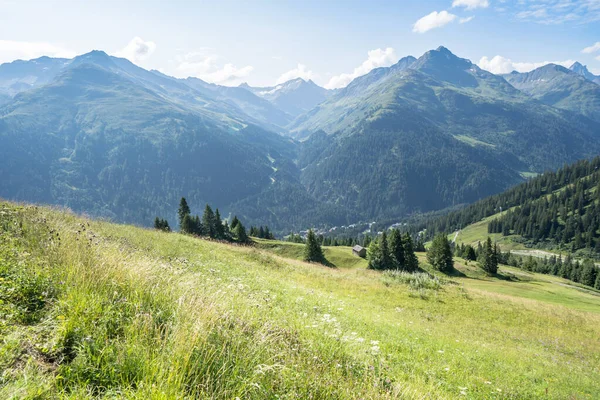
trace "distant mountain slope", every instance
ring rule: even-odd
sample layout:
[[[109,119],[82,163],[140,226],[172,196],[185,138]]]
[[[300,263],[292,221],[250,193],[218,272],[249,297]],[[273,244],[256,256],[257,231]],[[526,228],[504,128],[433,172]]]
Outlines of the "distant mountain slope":
[[[330,91],[317,85],[311,80],[306,81],[300,77],[272,87],[251,87],[244,83],[240,87],[251,91],[255,94],[269,101],[285,112],[295,117],[309,111],[322,102],[329,96]]]
[[[582,160],[553,172],[548,172],[504,192],[479,201],[463,209],[438,217],[428,217],[412,225],[412,232],[424,231],[431,237],[437,232],[451,233],[460,230],[468,233],[469,243],[484,241],[489,234],[506,248],[527,246],[575,253],[579,256],[600,258],[600,156],[590,160]]]
[[[467,60],[458,58],[444,47],[427,53],[417,60],[399,67],[374,70],[360,78],[304,116],[295,121],[295,132],[315,132],[303,144],[300,166],[303,170],[302,181],[312,195],[320,199],[345,206],[364,218],[401,215],[417,211],[425,212],[475,200],[500,191],[518,182],[522,172],[538,172],[557,167],[568,161],[597,154],[600,150],[600,125],[588,120],[533,101],[502,78],[481,69]]]
[[[514,72],[505,76],[508,82],[518,89],[530,95],[534,98],[546,104],[559,108],[575,112],[586,116],[600,122],[600,85],[594,83],[578,73],[569,69],[553,64],[549,64],[527,73],[520,73]]]
[[[70,59],[54,59],[46,57],[28,61],[16,61],[12,63],[0,65],[0,96],[5,95],[13,96],[24,91],[47,84],[66,69],[87,63],[94,64],[133,81],[172,102],[180,104],[189,109],[193,108],[197,112],[223,126],[229,126],[238,129],[250,123],[283,133],[285,131],[282,127],[288,124],[292,118],[266,101],[248,92],[244,93],[238,89],[208,84],[196,79],[211,88],[191,84],[187,81],[174,78],[155,71],[148,71],[132,63],[126,59],[110,56],[104,52],[96,50]]]
[[[591,73],[587,68],[587,67],[578,62],[575,62],[569,69],[576,73],[593,82],[600,85],[600,76],[597,76]]]
[[[156,214],[171,215],[180,197],[185,195],[197,210],[207,202],[225,207],[267,189],[272,183],[271,177],[279,165],[279,160],[294,159],[295,146],[292,142],[274,133],[250,126],[231,129],[206,115],[168,99],[121,74],[117,74],[96,63],[75,63],[61,73],[51,84],[19,94],[13,101],[0,109],[0,176],[0,196],[13,199],[65,205],[77,210],[130,222],[150,223]]]
[[[285,132],[284,127],[288,125],[293,119],[291,115],[283,111],[269,101],[261,97],[242,87],[229,87],[212,84],[203,81],[197,78],[188,78],[183,81],[187,85],[201,92],[209,95],[221,101],[229,103],[241,109],[244,113],[260,122],[261,124],[279,132]]]
[[[69,59],[43,57],[27,61],[18,60],[0,65],[0,94],[12,96],[20,92],[48,83],[69,63]]]

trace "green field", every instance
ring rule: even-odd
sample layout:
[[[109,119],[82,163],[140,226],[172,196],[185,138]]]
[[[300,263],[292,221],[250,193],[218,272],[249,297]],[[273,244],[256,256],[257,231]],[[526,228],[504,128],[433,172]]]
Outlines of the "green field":
[[[353,255],[351,247],[343,246],[323,246],[322,248],[326,259],[332,267],[343,268],[367,268],[367,260]],[[269,252],[285,258],[299,260],[303,260],[304,254],[304,244],[287,242],[272,240],[268,240],[253,238],[258,248],[266,250]]]
[[[325,253],[338,268],[324,267],[295,260],[301,252],[301,246],[260,241],[257,247],[227,245],[186,236],[84,219],[65,212],[0,202],[0,398],[72,399],[95,398],[176,399],[186,398],[325,399],[343,398],[478,399],[600,398],[600,294],[573,286],[564,280],[502,267],[497,277],[486,277],[474,266],[457,261],[458,272],[449,277],[441,277],[437,288],[423,283],[408,283],[392,275],[367,270],[344,248],[328,248]]]

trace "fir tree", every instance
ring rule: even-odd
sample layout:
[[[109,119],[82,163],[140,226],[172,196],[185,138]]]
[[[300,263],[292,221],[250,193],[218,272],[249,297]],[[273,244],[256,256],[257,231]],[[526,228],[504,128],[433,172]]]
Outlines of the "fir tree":
[[[404,250],[405,254],[404,258],[405,260],[405,269],[408,271],[416,271],[418,268],[418,259],[415,253],[414,249],[411,235],[407,232],[403,241]]]
[[[223,240],[226,238],[225,235],[225,231],[222,219],[219,211],[218,208],[215,211],[215,217],[214,221],[215,227],[215,237],[218,239]]]
[[[367,252],[368,268],[376,270],[384,270],[382,261],[383,257],[380,244],[378,240],[372,240],[369,245]]]
[[[435,236],[431,246],[427,253],[427,260],[436,269],[443,272],[451,272],[453,269],[453,256],[451,247],[446,234],[442,233]]]
[[[244,227],[241,222],[240,223],[238,219],[236,226],[232,229],[232,233],[236,241],[240,243],[245,243],[249,242],[249,239],[246,233],[246,231]]]
[[[194,223],[192,218],[190,214],[186,214],[183,219],[180,228],[182,233],[192,234],[195,230],[194,227]]]
[[[217,230],[216,227],[216,220],[215,215],[210,205],[206,204],[202,219],[202,223],[204,232],[207,235],[211,238],[215,238]]]
[[[390,235],[389,246],[390,253],[395,270],[396,269],[405,270],[405,252],[400,231],[397,229],[393,229]]]
[[[497,274],[498,265],[497,248],[493,245],[490,237],[488,237],[486,242],[482,249],[482,253],[480,256],[480,267],[489,274]]]
[[[183,196],[180,201],[180,203],[178,211],[179,222],[180,228],[183,224],[183,220],[185,216],[190,214],[191,211],[186,200]]]
[[[324,264],[326,261],[321,247],[318,242],[314,233],[311,228],[308,232],[305,248],[304,255],[304,260],[308,262],[315,262]]]
[[[598,273],[598,269],[592,260],[587,259],[584,262],[582,267],[580,279],[580,283],[588,286],[593,287],[596,281]]]

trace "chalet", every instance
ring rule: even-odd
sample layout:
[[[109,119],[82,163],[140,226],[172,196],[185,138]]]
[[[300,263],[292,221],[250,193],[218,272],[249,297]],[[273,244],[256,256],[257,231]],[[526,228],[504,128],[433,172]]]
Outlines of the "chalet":
[[[352,249],[353,256],[354,255],[363,258],[365,258],[367,253],[367,249],[359,245],[355,245]]]

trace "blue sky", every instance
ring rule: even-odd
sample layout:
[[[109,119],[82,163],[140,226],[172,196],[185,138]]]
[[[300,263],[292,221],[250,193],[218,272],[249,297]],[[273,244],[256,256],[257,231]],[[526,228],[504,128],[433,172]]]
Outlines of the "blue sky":
[[[493,72],[526,71],[548,62],[570,63],[575,60],[587,65],[592,71],[600,74],[600,0],[503,0],[367,1],[342,0],[300,1],[235,1],[231,0],[209,1],[148,1],[0,0],[0,62],[38,57],[44,55],[69,57],[95,49],[125,57],[144,67],[180,77],[193,76],[221,84],[234,85],[246,81],[253,85],[268,85],[299,76],[329,87],[339,87],[374,67],[390,65],[405,55],[417,56],[441,45]]]

